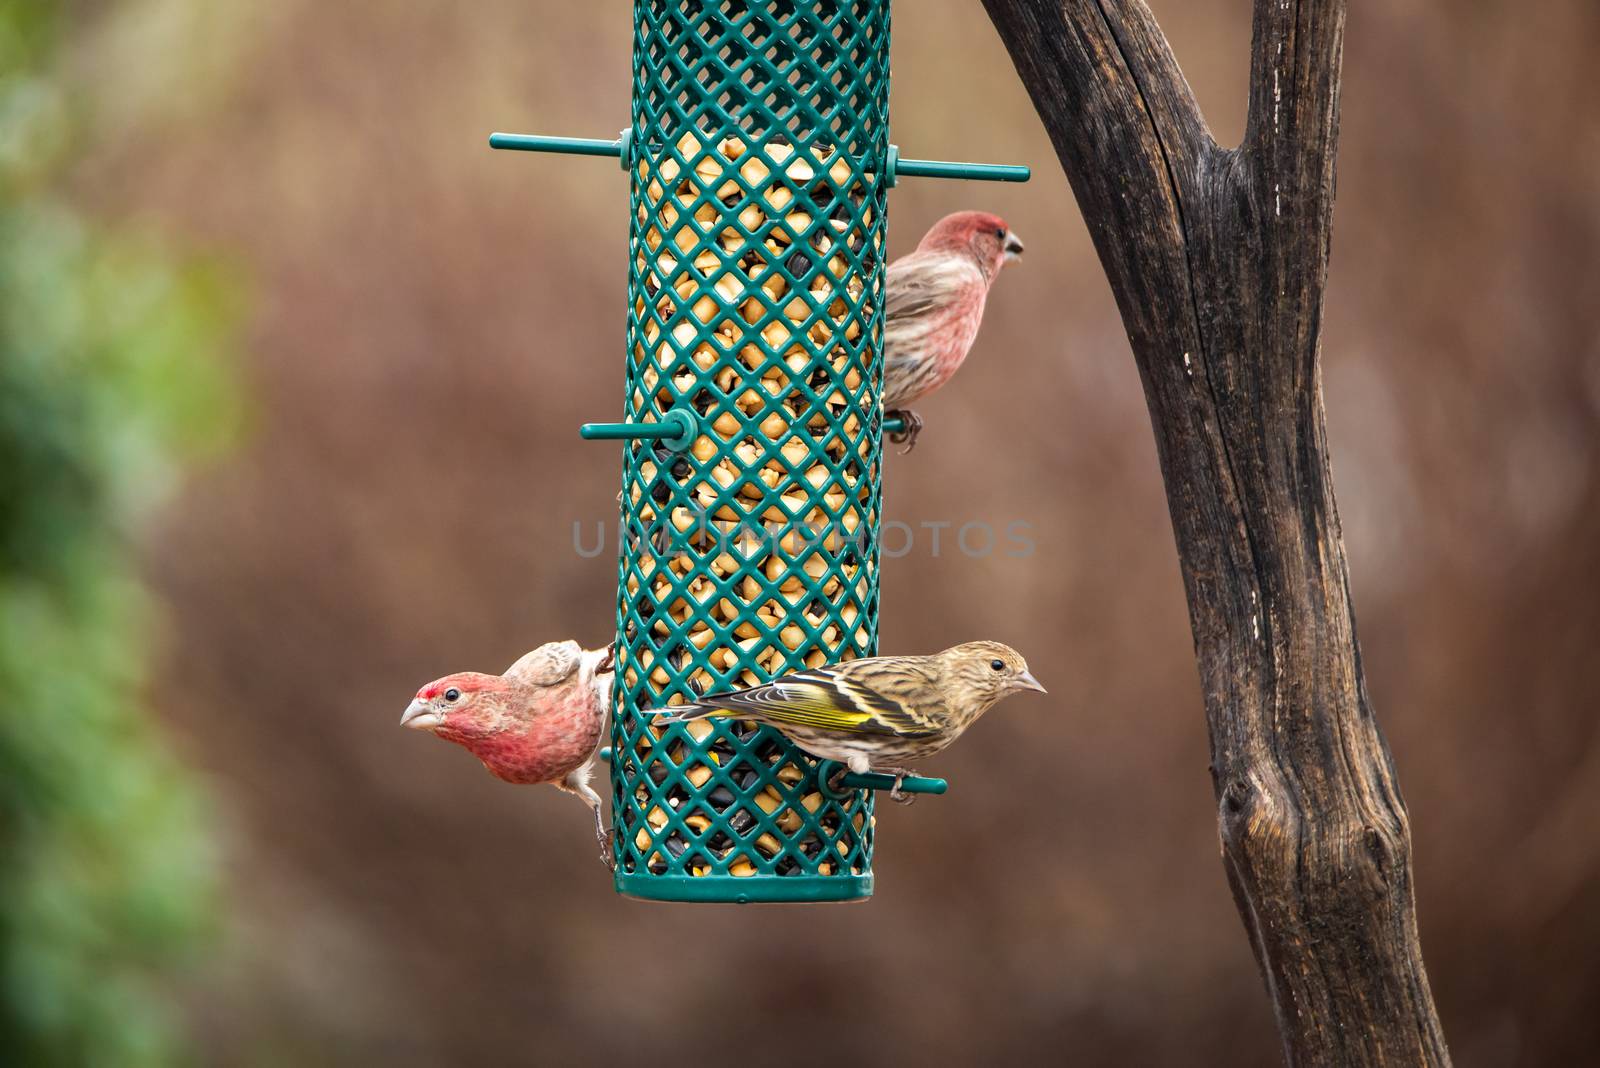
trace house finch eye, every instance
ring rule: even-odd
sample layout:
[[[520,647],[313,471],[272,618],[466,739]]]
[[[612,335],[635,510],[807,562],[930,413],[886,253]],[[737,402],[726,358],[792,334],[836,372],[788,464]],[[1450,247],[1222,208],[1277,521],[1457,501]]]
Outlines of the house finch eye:
[[[454,702],[458,700],[460,696],[460,691],[455,688],[450,688],[444,693],[445,699],[449,702]]]
[[[998,229],[996,229],[995,234],[998,238],[1004,239],[1005,235],[1005,231],[1002,227]]]
[[[1003,660],[995,659],[990,662],[991,667],[995,672],[1003,671],[1005,666]]]

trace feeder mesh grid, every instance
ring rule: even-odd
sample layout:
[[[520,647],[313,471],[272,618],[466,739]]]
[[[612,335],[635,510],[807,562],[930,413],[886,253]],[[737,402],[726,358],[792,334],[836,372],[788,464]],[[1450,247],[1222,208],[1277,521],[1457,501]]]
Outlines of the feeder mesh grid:
[[[637,896],[683,900],[821,900],[865,897],[871,892],[872,800],[864,790],[834,794],[817,781],[816,762],[772,729],[718,718],[657,729],[646,710],[694,701],[698,695],[755,685],[800,668],[876,654],[881,427],[881,337],[889,37],[889,1],[638,0],[635,19],[626,420],[649,423],[676,409],[694,412],[701,433],[685,451],[638,439],[625,447],[612,771],[618,888]]]

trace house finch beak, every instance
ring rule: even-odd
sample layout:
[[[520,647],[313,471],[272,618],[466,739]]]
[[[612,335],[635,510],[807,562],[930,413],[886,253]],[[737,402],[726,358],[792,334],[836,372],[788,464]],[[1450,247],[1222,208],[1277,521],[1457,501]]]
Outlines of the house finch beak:
[[[896,776],[892,797],[907,802],[899,787],[906,776],[917,774],[904,765],[942,751],[1001,698],[1022,690],[1046,692],[1016,651],[997,642],[981,641],[962,644],[932,656],[864,658],[796,673],[755,688],[703,698],[697,704],[672,708],[654,718],[656,723],[681,723],[714,715],[772,725],[812,756],[841,762],[858,774],[874,770]]]
[[[947,216],[933,226],[912,253],[888,264],[885,297],[883,401],[887,415],[903,418],[906,428],[890,437],[911,451],[924,424],[907,406],[942,387],[962,365],[978,333],[989,288],[1004,264],[1020,257],[1024,244],[999,216],[969,210]]]
[[[524,655],[501,675],[466,672],[447,675],[421,688],[403,714],[400,725],[432,732],[469,750],[494,776],[513,784],[549,784],[581,798],[592,810],[603,863],[612,866],[609,831],[604,826],[599,795],[589,786],[589,777],[606,726],[614,671],[610,649],[584,650],[574,641],[549,643]]]

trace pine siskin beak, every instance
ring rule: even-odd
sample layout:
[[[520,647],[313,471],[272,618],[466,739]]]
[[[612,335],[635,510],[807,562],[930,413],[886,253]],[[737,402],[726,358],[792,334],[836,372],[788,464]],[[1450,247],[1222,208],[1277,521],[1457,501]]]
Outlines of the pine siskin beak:
[[[1024,671],[1016,678],[1016,685],[1018,689],[1032,690],[1046,695],[1048,692],[1029,671]]]
[[[443,722],[443,717],[434,712],[430,704],[419,699],[412,701],[402,716],[400,725],[418,729],[432,729]]]
[[[1008,262],[1019,260],[1024,250],[1024,245],[1020,238],[1013,232],[1008,231],[1003,244],[1004,260]]]

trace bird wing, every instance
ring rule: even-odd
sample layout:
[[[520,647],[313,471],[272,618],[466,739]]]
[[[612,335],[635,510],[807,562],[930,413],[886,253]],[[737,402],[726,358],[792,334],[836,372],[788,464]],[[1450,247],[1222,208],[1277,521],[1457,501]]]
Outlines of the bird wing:
[[[960,365],[975,335],[987,282],[971,257],[939,252],[917,252],[891,263],[887,273],[883,335],[884,375],[882,394],[886,407],[894,408],[912,402],[939,386]]]
[[[917,319],[950,305],[955,294],[965,285],[972,284],[971,275],[978,273],[974,265],[969,271],[961,259],[950,254],[910,253],[891,264],[886,273],[885,302],[885,327],[900,320]]]
[[[876,658],[796,673],[750,689],[702,698],[697,704],[726,714],[743,715],[779,726],[799,726],[844,732],[921,738],[937,732],[936,726],[918,713],[914,705],[887,694],[883,685],[898,674],[925,672],[920,665],[908,658]],[[899,668],[889,665],[888,661],[904,662]],[[863,671],[870,664],[877,670]]]
[[[576,641],[568,640],[545,644],[525,654],[506,670],[505,677],[530,685],[552,686],[564,681],[575,673],[581,664],[582,649]]]

